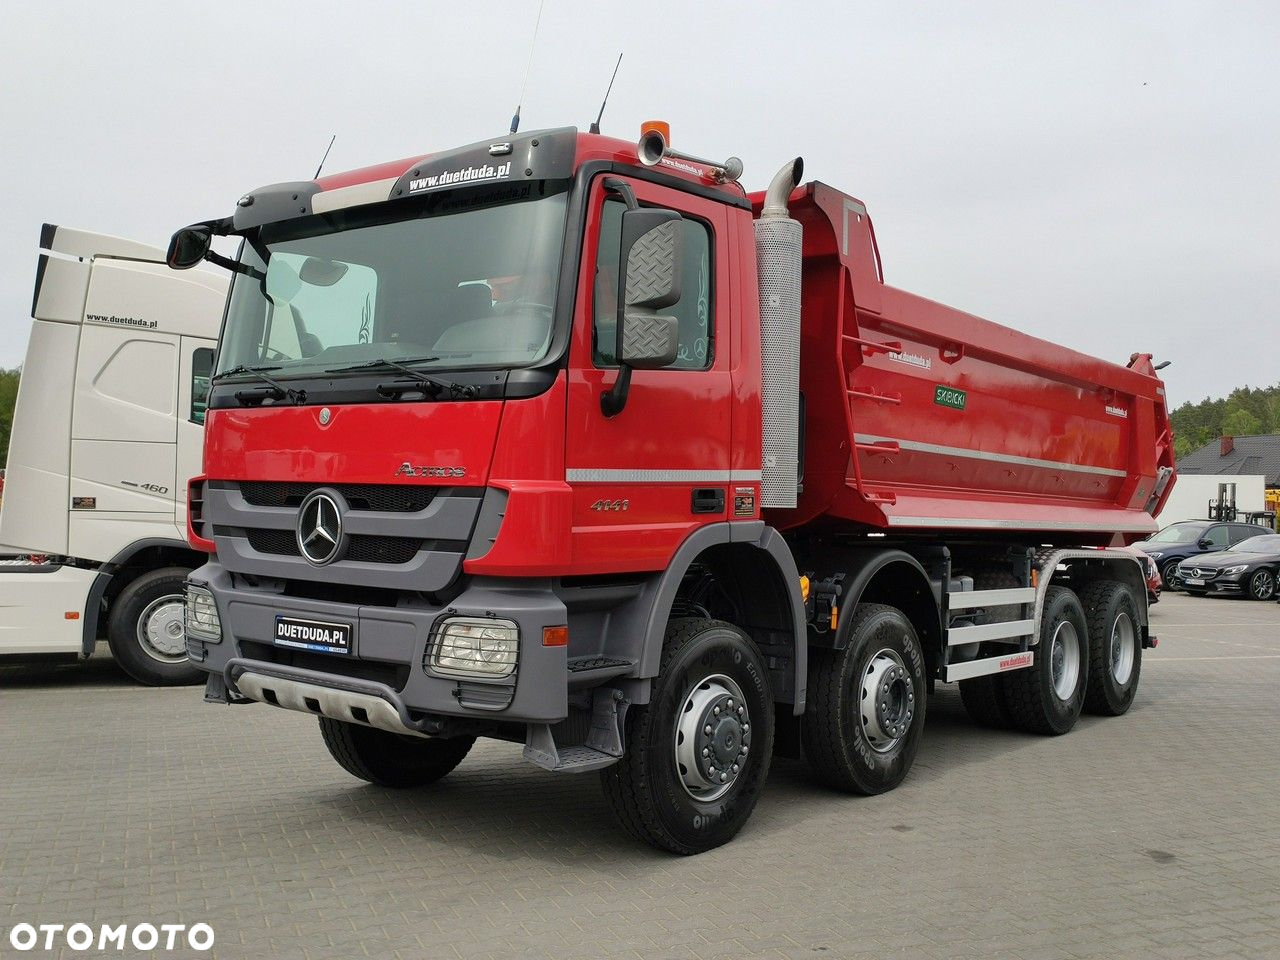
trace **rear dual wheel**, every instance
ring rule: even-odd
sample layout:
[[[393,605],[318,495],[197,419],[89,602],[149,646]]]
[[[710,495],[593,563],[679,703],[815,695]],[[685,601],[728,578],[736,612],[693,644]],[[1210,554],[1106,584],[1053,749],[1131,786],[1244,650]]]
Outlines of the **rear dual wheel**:
[[[1135,697],[1141,670],[1141,640],[1138,624],[1138,605],[1131,591],[1119,581],[1095,581],[1082,590],[1081,599],[1087,612],[1089,637],[1089,664],[1088,685],[1084,705],[1085,711],[1106,716],[1118,716],[1128,711]]]
[[[1047,591],[1041,618],[1040,632],[1032,666],[999,676],[998,682],[1013,727],[1031,732],[1059,735],[1069,732],[1075,724],[1083,708],[1090,667],[1090,641],[1089,624],[1079,598],[1070,589],[1050,586]]]

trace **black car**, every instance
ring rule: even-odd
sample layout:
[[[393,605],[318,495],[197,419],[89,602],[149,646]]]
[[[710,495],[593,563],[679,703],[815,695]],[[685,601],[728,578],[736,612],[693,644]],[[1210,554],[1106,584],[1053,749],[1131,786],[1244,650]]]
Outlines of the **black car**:
[[[1178,575],[1181,585],[1190,595],[1203,596],[1208,594],[1231,595],[1245,595],[1257,600],[1270,600],[1276,596],[1277,574],[1280,569],[1280,535],[1265,535],[1247,539],[1230,550],[1206,554],[1186,560],[1179,565]]]
[[[1165,589],[1172,590],[1182,589],[1178,578],[1178,567],[1181,561],[1207,554],[1230,550],[1245,540],[1271,533],[1269,529],[1253,524],[1233,522],[1197,521],[1198,520],[1180,522],[1169,525],[1147,540],[1133,545],[1155,560],[1160,570]]]

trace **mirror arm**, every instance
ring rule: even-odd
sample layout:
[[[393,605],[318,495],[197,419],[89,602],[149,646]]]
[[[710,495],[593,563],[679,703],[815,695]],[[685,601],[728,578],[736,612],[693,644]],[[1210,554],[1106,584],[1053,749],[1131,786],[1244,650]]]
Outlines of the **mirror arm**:
[[[611,418],[622,412],[627,402],[631,377],[631,367],[619,361],[618,377],[610,390],[602,392],[600,400],[602,413],[606,417]],[[603,190],[617,195],[621,198],[629,210],[638,209],[639,205],[631,186],[624,181],[608,178],[603,181]]]
[[[243,274],[264,282],[265,278],[264,273],[250,266],[222,255],[210,250],[205,255],[204,259],[218,266],[233,272]]]
[[[610,390],[601,393],[601,409],[604,416],[611,418],[622,412],[627,402],[632,371],[630,366],[620,363],[617,379]]]
[[[639,205],[634,193],[630,185],[623,181],[610,178],[603,181],[603,187],[607,192],[614,193],[620,196],[630,210],[638,209]]]

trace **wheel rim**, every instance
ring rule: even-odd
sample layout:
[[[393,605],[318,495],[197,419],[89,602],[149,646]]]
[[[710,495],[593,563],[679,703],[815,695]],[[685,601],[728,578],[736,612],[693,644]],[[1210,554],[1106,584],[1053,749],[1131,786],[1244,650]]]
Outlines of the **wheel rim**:
[[[1270,572],[1266,570],[1261,570],[1254,574],[1252,581],[1252,589],[1254,596],[1260,599],[1265,600],[1270,598],[1274,592],[1275,582],[1274,578]]]
[[[1178,590],[1177,569],[1179,564],[1176,562],[1167,563],[1162,573],[1162,579],[1164,586],[1172,590]]]
[[[160,597],[148,604],[138,619],[136,632],[140,647],[151,658],[163,663],[176,663],[186,659],[184,628],[184,599],[181,594]]]
[[[1079,635],[1073,624],[1068,621],[1064,621],[1058,624],[1054,632],[1050,652],[1051,677],[1055,693],[1061,701],[1068,701],[1074,692],[1079,677],[1081,656]]]
[[[873,750],[882,753],[892,751],[909,731],[914,714],[914,692],[909,674],[898,652],[886,648],[879,651],[871,658],[862,676],[859,705],[862,728]]]
[[[1127,613],[1120,612],[1114,622],[1110,640],[1110,650],[1111,672],[1116,683],[1122,686],[1128,682],[1131,677],[1136,657],[1136,632],[1132,621]]]
[[[751,716],[738,685],[729,677],[718,673],[697,683],[687,697],[678,716],[674,738],[677,770],[685,790],[694,799],[705,802],[719,799],[733,787],[745,766],[751,739]]]

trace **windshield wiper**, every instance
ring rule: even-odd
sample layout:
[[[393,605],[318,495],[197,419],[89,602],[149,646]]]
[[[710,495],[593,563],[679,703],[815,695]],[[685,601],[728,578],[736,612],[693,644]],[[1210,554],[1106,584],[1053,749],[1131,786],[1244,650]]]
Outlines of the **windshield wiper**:
[[[241,364],[211,377],[211,383],[234,376],[249,374],[253,375],[269,385],[269,389],[264,393],[248,391],[237,391],[236,397],[242,401],[256,399],[260,401],[268,396],[274,399],[287,399],[296,404],[304,403],[306,399],[306,392],[288,387],[268,375],[264,371],[281,369],[280,365],[266,366],[253,366]]]
[[[386,368],[394,369],[404,374],[421,387],[424,394],[435,400],[446,389],[451,398],[469,399],[475,395],[477,389],[471,385],[463,385],[430,376],[409,366],[410,363],[423,363],[438,360],[439,356],[397,359],[381,358],[351,366],[327,370],[331,373],[350,372],[369,369]],[[397,396],[414,387],[403,382],[380,383],[376,388],[379,394],[386,396]]]
[[[423,363],[436,361],[441,359],[437,356],[427,356],[425,357],[379,358],[354,365],[328,369],[327,373],[338,373],[385,367],[391,367],[416,375],[417,371],[410,370],[406,365],[412,363]]]

